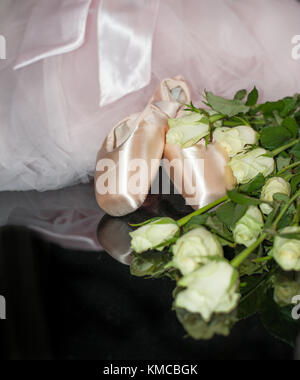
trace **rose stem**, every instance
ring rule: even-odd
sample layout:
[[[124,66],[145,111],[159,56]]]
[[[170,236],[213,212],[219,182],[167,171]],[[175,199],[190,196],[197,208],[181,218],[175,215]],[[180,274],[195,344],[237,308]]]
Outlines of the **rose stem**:
[[[300,161],[296,162],[284,168],[276,174],[279,175],[280,175],[287,171],[296,167],[300,165]]]
[[[290,148],[295,145],[299,142],[300,142],[300,139],[297,139],[283,146],[265,154],[262,156],[270,157],[274,157],[284,151]]]
[[[278,224],[282,218],[288,210],[289,208],[300,195],[300,190],[298,191],[297,191],[287,204],[283,207],[280,213],[276,219],[273,225],[273,228],[276,229],[278,225]]]
[[[255,243],[254,243],[243,251],[231,261],[232,266],[236,267],[237,269],[257,247],[266,239],[267,235],[268,234],[264,232]],[[299,191],[294,194],[294,195],[290,200],[283,208],[278,216],[272,226],[275,230],[277,228],[278,224],[289,208],[297,198],[300,194],[300,189]]]
[[[231,265],[236,268],[238,268],[257,247],[266,239],[267,235],[266,233],[263,233],[257,241],[243,251],[231,261]]]
[[[223,203],[229,199],[228,195],[223,197],[199,209],[177,221],[178,226],[183,227],[192,217],[200,215],[204,213],[222,203]]]

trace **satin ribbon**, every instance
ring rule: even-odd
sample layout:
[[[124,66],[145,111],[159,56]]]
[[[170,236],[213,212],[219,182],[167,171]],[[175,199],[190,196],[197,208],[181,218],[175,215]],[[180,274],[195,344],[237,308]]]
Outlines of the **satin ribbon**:
[[[148,85],[151,79],[151,63],[153,38],[160,0],[99,0],[99,6],[97,2],[92,7],[98,7],[97,22],[99,69],[100,97],[100,107],[109,104],[123,97]],[[42,0],[36,1],[32,0],[32,11],[27,26],[20,53],[13,68],[19,69],[43,59],[73,51],[81,47],[85,40],[88,12],[92,5],[92,0]]]
[[[28,20],[26,30],[20,52],[15,64],[14,69],[19,69],[44,59],[73,51],[79,48],[84,43],[88,14],[92,1],[93,0],[39,0],[32,3],[32,9],[30,18]]]
[[[179,77],[172,79],[167,79],[162,82],[160,87],[153,95],[145,109],[139,114],[131,115],[114,126],[102,146],[98,154],[95,175],[95,189],[97,202],[103,211],[113,216],[122,216],[136,211],[144,202],[149,192],[150,187],[158,172],[165,145],[165,136],[168,126],[168,118],[174,118],[183,109],[185,104],[190,102],[190,93],[186,83]],[[140,169],[131,166],[139,160]],[[139,176],[139,181],[136,176]]]
[[[151,62],[153,37],[160,0],[102,0],[99,10],[98,16],[99,70],[99,77],[101,93],[100,100],[100,107],[113,102],[130,93],[138,90],[148,85],[151,79]]]

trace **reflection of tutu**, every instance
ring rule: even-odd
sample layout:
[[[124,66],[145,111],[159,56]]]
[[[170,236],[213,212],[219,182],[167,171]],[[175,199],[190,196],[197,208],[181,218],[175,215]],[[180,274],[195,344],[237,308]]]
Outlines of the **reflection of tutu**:
[[[85,184],[59,190],[40,193],[35,191],[21,192],[0,192],[0,207],[1,211],[0,220],[0,227],[7,225],[12,226],[24,226],[34,231],[43,236],[43,238],[69,249],[92,251],[97,251],[102,249],[98,242],[97,231],[98,225],[104,214],[99,208],[93,197],[93,186],[90,184]]]
[[[107,58],[97,54],[105,44],[99,35],[99,50],[97,35],[101,11],[110,6],[105,22],[112,22],[115,12],[112,3],[117,7],[125,2],[118,0],[102,0],[98,17],[99,0],[71,0],[29,0],[21,2],[17,0],[2,0],[0,6],[0,33],[7,39],[7,60],[0,60],[0,112],[1,118],[0,141],[0,190],[54,189],[80,181],[84,183],[93,172],[97,152],[112,126],[127,115],[143,109],[158,82],[166,77],[182,74],[192,87],[195,95],[205,88],[225,96],[232,96],[236,90],[243,88],[250,89],[255,84],[259,89],[263,100],[272,100],[300,91],[300,62],[292,59],[292,36],[299,34],[300,5],[294,0],[254,0],[242,2],[231,0],[148,0],[150,16],[141,6],[143,0],[126,0],[127,7],[120,13],[136,33],[133,38],[142,52],[154,29],[150,85],[144,87],[149,81],[147,61],[143,63],[144,71],[134,65],[137,56],[132,52],[132,63],[123,50],[124,62],[115,62],[123,69],[123,83],[127,83],[130,94],[104,106],[99,106],[106,78],[99,79],[99,65],[102,75]],[[148,25],[148,40],[146,34],[141,37],[139,30],[145,28],[143,21]],[[21,62],[30,64],[15,71],[11,67]],[[123,33],[121,25],[115,24],[113,29],[115,33]],[[118,42],[113,42],[110,47],[118,52]],[[142,73],[138,84],[134,80],[136,73]],[[128,86],[128,71],[132,76],[132,82]],[[51,45],[51,38],[58,46]],[[130,24],[130,18],[136,22]],[[116,77],[115,83],[120,83]]]

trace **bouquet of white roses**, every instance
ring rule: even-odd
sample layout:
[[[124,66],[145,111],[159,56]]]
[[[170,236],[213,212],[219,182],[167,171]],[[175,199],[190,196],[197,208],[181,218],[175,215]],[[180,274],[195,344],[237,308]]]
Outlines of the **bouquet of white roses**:
[[[177,221],[167,217],[156,218],[146,221],[131,233],[134,253],[130,271],[133,275],[151,277],[168,277],[175,281],[174,306],[178,317],[189,335],[196,339],[210,339],[214,334],[228,335],[231,328],[237,321],[259,313],[264,324],[270,332],[289,343],[293,342],[299,326],[292,312],[296,296],[300,295],[300,144],[299,133],[300,111],[300,96],[288,97],[278,101],[257,105],[258,93],[255,87],[249,94],[244,90],[238,92],[233,100],[224,99],[209,92],[205,92],[205,104],[211,109],[197,108],[192,104],[187,105],[186,115],[169,121],[170,127],[167,137],[167,142],[181,144],[183,149],[192,145],[202,138],[206,138],[206,144],[218,143],[230,158],[229,164],[236,181],[236,187],[223,197]]]

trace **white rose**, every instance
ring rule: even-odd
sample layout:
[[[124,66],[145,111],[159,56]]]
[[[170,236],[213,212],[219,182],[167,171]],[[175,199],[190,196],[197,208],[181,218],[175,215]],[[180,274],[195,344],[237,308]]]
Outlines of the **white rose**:
[[[185,309],[194,313],[200,313],[202,317],[205,321],[209,321],[214,313],[229,313],[237,306],[240,296],[238,293],[239,284],[237,271],[227,262],[223,259],[218,261],[212,261],[192,273],[185,276],[178,281],[178,285],[187,288],[179,293],[175,300],[176,307]]]
[[[189,274],[197,269],[200,265],[208,262],[211,257],[223,257],[223,249],[216,236],[203,227],[199,227],[190,231],[177,240],[176,244],[173,247],[173,258],[172,262],[173,266],[179,269],[183,275]]]
[[[235,225],[233,231],[234,240],[236,243],[245,245],[247,247],[251,246],[257,239],[261,232],[264,225],[264,220],[262,215],[258,207],[253,206],[249,206],[249,207],[246,213]]]
[[[275,166],[274,159],[270,157],[264,157],[263,155],[267,153],[267,151],[261,148],[258,148],[251,151],[244,153],[239,154],[232,158],[229,164],[238,183],[243,184],[247,183],[257,176],[260,173],[266,177],[272,173]]]
[[[261,200],[267,201],[269,202],[273,202],[273,198],[274,194],[280,193],[285,195],[290,196],[291,191],[291,187],[289,183],[282,178],[280,177],[273,177],[268,180],[264,186],[262,190],[261,196]],[[274,209],[269,204],[265,203],[264,203],[260,205],[261,210],[265,215],[269,215],[272,211]]]
[[[246,145],[252,145],[256,143],[258,139],[258,135],[256,131],[252,128],[248,126],[243,125],[232,128],[224,127],[216,128],[213,134],[213,140],[217,143],[225,150],[229,157],[232,157],[239,153],[243,151]]]
[[[158,248],[168,241],[174,237],[179,230],[177,223],[173,219],[165,217],[167,218],[161,218],[143,226],[142,226],[129,234],[132,238],[131,242],[131,246],[134,251],[138,253],[144,252],[148,250]]]
[[[274,247],[272,251],[273,256],[276,261],[284,270],[289,271],[293,270],[300,271],[300,240],[294,239],[289,239],[278,236],[275,236]],[[300,227],[295,226],[293,227],[287,227],[280,231],[280,234],[289,234],[300,233]]]
[[[198,142],[202,138],[209,134],[209,125],[206,123],[202,123],[200,119],[203,119],[204,115],[198,113],[190,112],[186,112],[184,116],[176,119],[169,119],[168,123],[170,128],[168,132],[166,137],[167,143],[180,145],[183,149],[191,146]]]

